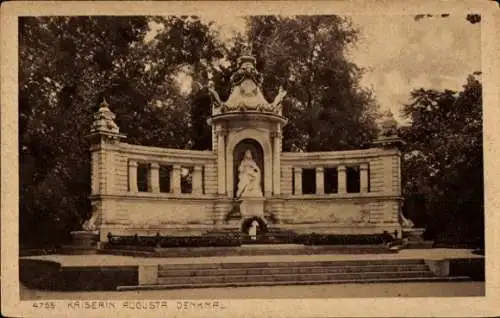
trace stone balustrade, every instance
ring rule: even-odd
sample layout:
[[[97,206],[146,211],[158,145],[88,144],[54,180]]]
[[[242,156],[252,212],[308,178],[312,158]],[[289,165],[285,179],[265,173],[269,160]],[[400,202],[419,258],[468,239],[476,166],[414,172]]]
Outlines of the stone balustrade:
[[[217,193],[217,162],[215,154],[210,151],[181,150],[139,146],[122,143],[115,152],[116,154],[113,158],[115,169],[111,174],[116,174],[116,185],[114,193],[118,194],[125,192],[129,194],[139,194],[143,193],[180,195],[188,193],[195,195],[211,195]]]
[[[396,186],[401,182],[398,163],[400,159],[398,151],[383,149],[372,148],[363,150],[351,151],[342,151],[315,153],[282,153],[281,159],[282,167],[282,186],[284,195],[301,196],[307,195],[318,196],[340,196],[347,195],[351,196],[356,194],[365,195],[369,193],[394,195],[400,192],[400,187]]]
[[[180,164],[168,165],[163,165],[157,162],[139,162],[135,160],[128,160],[128,184],[129,192],[134,193],[142,192],[161,193],[170,193],[174,194],[189,193],[201,195],[204,194],[204,182],[203,177],[204,165],[185,166]],[[145,166],[148,172],[147,175],[147,191],[141,190],[139,187],[140,181],[138,177],[138,169],[140,165]],[[169,185],[167,191],[166,191],[160,187],[160,167],[166,169],[168,172],[167,180],[169,181]],[[182,178],[190,176],[190,191],[185,191],[182,186]]]
[[[339,165],[335,167],[327,166],[318,166],[306,169],[314,170],[315,176],[315,192],[310,194],[322,195],[335,193],[340,194],[344,194],[348,193],[347,180],[347,168],[355,168],[358,172],[359,191],[350,191],[348,192],[369,193],[369,163],[365,163],[353,166]],[[302,195],[307,193],[303,193],[303,171],[307,168],[299,167],[293,167],[294,181],[294,188],[293,195]],[[328,180],[325,176],[325,169],[336,169],[336,180]],[[332,181],[336,184],[336,191],[327,192],[325,189],[325,182]]]

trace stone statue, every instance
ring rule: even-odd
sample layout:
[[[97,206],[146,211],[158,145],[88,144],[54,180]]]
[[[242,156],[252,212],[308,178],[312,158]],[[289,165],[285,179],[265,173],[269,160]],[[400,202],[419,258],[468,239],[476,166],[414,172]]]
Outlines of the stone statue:
[[[89,232],[93,232],[97,231],[97,225],[96,225],[98,213],[97,213],[95,205],[92,205],[92,213],[91,218],[85,221],[82,225],[82,229],[85,231]]]
[[[249,231],[248,233],[252,241],[257,239],[257,232],[259,225],[258,221],[257,220],[253,220],[250,226]]]
[[[85,221],[82,226],[82,229],[85,231],[93,232],[97,230],[96,224],[96,217],[94,214],[90,219]]]
[[[272,109],[274,110],[278,110],[278,106],[279,108],[281,105],[281,103],[287,94],[287,92],[282,88],[284,87],[280,86],[279,89],[278,93],[271,105]]]
[[[403,213],[400,212],[400,216],[401,222],[402,227],[406,229],[409,229],[414,227],[414,223],[410,220],[406,218],[403,214]]]
[[[224,103],[220,98],[219,94],[218,93],[213,87],[209,86],[208,89],[210,95],[213,99],[213,104],[215,108],[221,107]]]
[[[251,150],[247,149],[241,162],[238,169],[238,175],[239,179],[237,192],[235,197],[263,197],[262,190],[260,185],[261,179],[261,170],[253,159],[252,157]]]

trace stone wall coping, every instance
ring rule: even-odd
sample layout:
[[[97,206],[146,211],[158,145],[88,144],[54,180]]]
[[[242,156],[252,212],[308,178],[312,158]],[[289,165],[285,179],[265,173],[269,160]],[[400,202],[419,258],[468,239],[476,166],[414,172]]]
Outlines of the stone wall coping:
[[[316,229],[318,228],[333,229],[348,229],[353,230],[362,228],[367,229],[380,229],[380,234],[385,227],[394,227],[401,228],[400,224],[396,223],[359,223],[355,224],[345,223],[340,223],[318,222],[303,222],[301,223],[280,223],[279,227],[284,229],[288,228],[292,229],[295,228],[308,227],[312,227]]]
[[[148,146],[136,145],[125,143],[120,144],[119,152],[131,155],[154,156],[168,157],[168,159],[195,159],[202,160],[215,161],[217,157],[215,153],[211,150],[191,150],[179,149],[156,147]]]
[[[283,196],[282,199],[289,201],[294,200],[292,201],[313,200],[319,201],[340,200],[356,200],[369,199],[392,200],[402,200],[402,196],[397,194],[371,192],[369,193],[357,193],[337,194],[337,193],[318,195],[319,194],[303,195],[293,195]]]
[[[211,222],[192,224],[194,223],[184,223],[180,222],[178,223],[162,223],[161,226],[157,225],[143,226],[133,226],[120,224],[108,223],[102,225],[101,230],[112,233],[112,229],[119,230],[125,230],[130,232],[139,231],[160,231],[158,232],[165,231],[171,229],[189,230],[190,229],[206,229],[210,230],[214,228]]]
[[[319,152],[282,152],[281,157],[282,162],[291,161],[300,161],[307,160],[320,161],[339,160],[343,161],[344,160],[348,161],[350,159],[371,159],[389,156],[399,155],[401,153],[397,150],[383,150],[376,148],[369,148],[371,149],[359,150],[331,151]]]
[[[185,193],[181,194],[163,193],[140,192],[138,193],[112,194],[98,194],[89,196],[91,200],[100,199],[131,200],[167,200],[186,201],[187,204],[191,201],[210,201],[227,203],[231,203],[234,199],[227,197],[220,197],[214,194],[197,194]],[[318,201],[358,200],[367,200],[371,199],[384,200],[403,200],[402,196],[396,194],[380,193],[372,192],[374,193],[366,193],[362,194],[358,193],[338,194],[329,194],[319,195],[315,194],[307,195],[282,195],[279,197],[272,197],[259,199],[267,202],[303,201],[309,201],[313,200]]]
[[[139,192],[137,193],[109,194],[104,195],[104,194],[91,195],[89,198],[93,200],[98,199],[103,199],[126,200],[147,200],[158,201],[165,200],[186,201],[186,203],[194,201],[212,201],[217,199],[217,195],[207,194],[199,195],[201,194],[181,193],[182,194],[163,193]]]

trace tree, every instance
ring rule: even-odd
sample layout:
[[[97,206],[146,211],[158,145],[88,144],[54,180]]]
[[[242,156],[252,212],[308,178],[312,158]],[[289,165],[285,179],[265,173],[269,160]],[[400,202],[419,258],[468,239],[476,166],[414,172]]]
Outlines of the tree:
[[[126,134],[130,143],[182,148],[189,147],[190,137],[186,132],[192,124],[185,117],[189,110],[189,98],[180,92],[177,78],[184,68],[197,63],[206,55],[215,56],[211,51],[216,45],[213,37],[196,17],[30,17],[20,19],[20,86],[19,90],[20,189],[20,210],[21,238],[37,242],[46,238],[50,241],[73,228],[77,228],[88,215],[90,209],[89,204],[90,157],[85,136],[89,131],[93,114],[104,97],[108,100],[113,112],[117,113],[117,122],[122,132]],[[163,28],[151,42],[144,41],[152,21],[163,24]]]
[[[249,30],[248,35],[256,55],[259,69],[264,75],[264,95],[269,99],[275,96],[280,85],[289,91],[284,106],[284,115],[290,120],[284,131],[284,150],[303,150],[310,151],[352,149],[367,146],[374,138],[376,131],[375,121],[377,106],[370,91],[361,87],[359,83],[363,71],[346,58],[346,49],[356,41],[357,32],[351,25],[348,19],[335,16],[295,16],[291,17],[269,16],[248,17]]]
[[[257,59],[257,68],[263,75],[263,94],[269,101],[274,99],[280,86],[284,86],[288,93],[283,105],[283,114],[290,121],[284,129],[283,151],[308,151],[353,149],[368,146],[375,136],[377,129],[375,123],[377,107],[371,91],[361,87],[359,83],[363,71],[346,58],[345,50],[356,41],[357,31],[349,24],[349,20],[336,16],[293,16],[289,17],[269,16],[251,16],[246,18],[247,30],[245,34],[234,35],[231,45],[224,47],[223,64],[220,60],[206,68],[223,101],[230,95],[230,76],[237,69],[236,61],[244,44],[249,43],[252,47]],[[198,125],[203,125],[198,131],[206,136],[208,132],[205,122],[209,115],[206,111],[209,107],[208,91],[199,94],[197,100],[200,110],[196,113],[205,115]],[[204,140],[200,150],[208,147],[208,138],[200,137]],[[206,83],[208,78],[199,82]]]
[[[464,241],[479,243],[484,242],[483,164],[482,149],[482,86],[477,78],[470,75],[461,93],[448,90],[441,91],[419,89],[412,92],[412,103],[404,106],[403,115],[412,121],[411,126],[401,129],[401,135],[407,144],[404,150],[404,195],[406,199],[406,213],[408,217],[415,219],[418,225],[427,225],[430,235],[440,240],[459,242]]]
[[[143,18],[128,18],[116,19],[101,17],[97,18],[75,17],[31,17],[20,19],[20,42],[19,106],[20,178],[20,212],[21,238],[29,238],[37,242],[51,240],[50,236],[60,236],[61,232],[56,230],[72,224],[78,224],[89,210],[89,156],[85,139],[93,111],[92,106],[96,106],[106,87],[110,86],[114,73],[127,71],[123,66],[130,51],[130,43],[138,42],[147,30],[147,21]]]

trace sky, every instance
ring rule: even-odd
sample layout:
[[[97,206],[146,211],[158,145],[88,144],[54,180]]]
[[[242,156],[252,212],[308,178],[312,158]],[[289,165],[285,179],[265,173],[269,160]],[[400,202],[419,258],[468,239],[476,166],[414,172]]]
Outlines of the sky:
[[[460,90],[465,83],[468,75],[481,70],[481,34],[480,23],[472,24],[467,21],[463,15],[451,15],[447,18],[435,17],[415,21],[412,16],[352,16],[352,21],[360,30],[360,40],[350,53],[351,60],[358,65],[367,69],[361,84],[367,87],[372,87],[382,110],[390,109],[398,120],[402,120],[399,113],[402,105],[409,102],[410,93],[413,88],[440,89]]]
[[[402,105],[409,102],[411,90],[415,88],[460,90],[465,83],[468,75],[481,70],[481,23],[472,24],[467,21],[465,15],[451,15],[445,18],[439,16],[435,17],[429,17],[416,21],[413,16],[396,15],[392,16],[370,15],[350,16],[355,27],[360,30],[359,40],[354,47],[350,48],[348,55],[350,60],[366,70],[360,85],[373,89],[374,93],[382,111],[391,110],[397,120],[404,123],[400,115]],[[220,16],[214,17],[206,16],[201,18],[206,21],[214,20],[220,29],[221,39],[231,38],[233,32],[243,32],[245,27],[242,18],[228,17]],[[185,82],[186,88],[190,87],[190,83]]]

